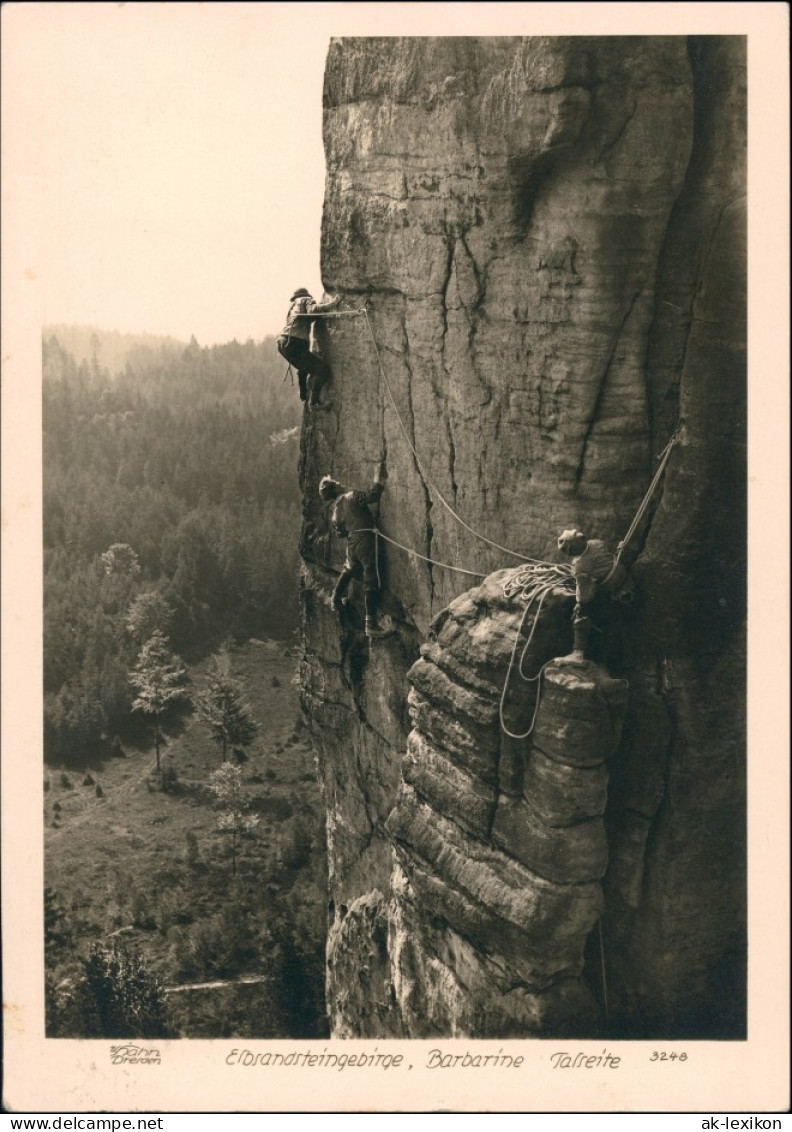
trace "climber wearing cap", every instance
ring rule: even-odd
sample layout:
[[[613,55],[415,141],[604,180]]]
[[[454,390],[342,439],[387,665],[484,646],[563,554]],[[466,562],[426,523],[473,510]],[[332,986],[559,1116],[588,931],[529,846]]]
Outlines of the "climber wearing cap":
[[[299,288],[292,294],[285,327],[277,342],[278,351],[297,370],[300,398],[304,402],[308,396],[307,378],[312,377],[308,404],[312,407],[318,406],[320,392],[325,383],[331,379],[331,369],[321,358],[310,350],[310,333],[313,320],[311,316],[330,312],[341,302],[340,296],[335,296],[328,302],[322,304],[316,303],[305,288]]]
[[[323,477],[319,485],[319,494],[324,503],[332,502],[331,526],[336,536],[347,539],[346,559],[332,596],[333,607],[340,613],[343,607],[344,594],[351,580],[362,576],[365,590],[365,630],[368,637],[386,636],[386,631],[379,627],[378,614],[380,599],[380,587],[377,557],[377,540],[374,533],[375,521],[369,506],[378,503],[384,489],[384,470],[381,470],[374,484],[366,491],[348,489],[329,476]]]
[[[565,657],[556,659],[554,663],[563,665],[583,664],[592,626],[589,610],[594,599],[600,593],[615,595],[623,586],[627,577],[627,570],[606,547],[603,541],[596,539],[587,539],[584,533],[573,527],[561,532],[558,538],[559,550],[572,559],[571,567],[576,586],[576,602],[573,615],[574,644],[572,653]]]

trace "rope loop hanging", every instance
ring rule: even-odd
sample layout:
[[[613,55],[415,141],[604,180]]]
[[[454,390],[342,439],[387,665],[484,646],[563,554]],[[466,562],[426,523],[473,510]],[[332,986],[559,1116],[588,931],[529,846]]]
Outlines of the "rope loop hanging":
[[[541,698],[541,682],[545,669],[551,661],[545,662],[534,676],[525,675],[524,667],[525,659],[530,648],[546,597],[554,589],[574,594],[575,584],[570,565],[562,564],[553,564],[548,567],[537,566],[519,567],[504,583],[504,593],[507,598],[525,601],[525,607],[515,637],[499,702],[499,717],[500,725],[505,734],[514,740],[522,740],[529,737],[534,728]],[[538,682],[536,701],[530,725],[527,731],[520,733],[512,732],[505,722],[505,705],[518,647],[527,617],[533,611],[533,620],[529,634],[523,647],[518,666],[518,673],[526,683]]]
[[[374,527],[370,528],[359,528],[356,533],[373,533],[377,542],[381,539],[403,551],[412,557],[416,557],[434,566],[477,578],[483,579],[486,575],[439,561],[418,552],[400,543],[384,533],[379,528]],[[378,581],[379,585],[379,570],[377,565]]]

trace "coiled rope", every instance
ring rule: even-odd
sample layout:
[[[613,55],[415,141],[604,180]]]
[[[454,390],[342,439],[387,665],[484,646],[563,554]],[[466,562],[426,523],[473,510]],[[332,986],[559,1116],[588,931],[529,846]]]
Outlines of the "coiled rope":
[[[410,437],[399,410],[384,368],[379,347],[375,336],[368,308],[363,308],[372,342],[375,350],[380,375],[387,390],[402,432],[412,453],[418,468],[425,482],[445,508],[459,524],[475,537],[502,552],[526,562],[541,565],[553,565],[544,561],[521,554],[490,539],[476,530],[465,521],[448,502],[429,476]]]
[[[544,565],[541,569],[534,566],[525,566],[517,568],[504,582],[503,588],[504,596],[511,599],[530,601],[537,586],[548,583],[563,586],[572,579],[572,566],[566,563]]]

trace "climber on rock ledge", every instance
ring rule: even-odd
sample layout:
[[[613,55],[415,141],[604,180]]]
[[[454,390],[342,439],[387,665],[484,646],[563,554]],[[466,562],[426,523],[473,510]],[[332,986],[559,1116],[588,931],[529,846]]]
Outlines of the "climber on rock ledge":
[[[584,533],[574,528],[567,528],[558,536],[558,546],[560,551],[571,558],[571,568],[576,587],[576,602],[573,615],[573,628],[574,636],[573,651],[566,656],[555,659],[553,663],[562,666],[587,664],[586,653],[592,626],[590,614],[591,604],[599,594],[618,595],[623,589],[627,580],[627,569],[618,556],[610,552],[602,541],[597,539],[587,539]]]
[[[374,532],[375,520],[369,506],[378,503],[384,490],[385,471],[381,468],[373,486],[366,491],[348,489],[329,476],[324,476],[319,485],[319,495],[324,502],[333,502],[331,526],[338,537],[347,539],[346,560],[333,592],[332,603],[339,615],[343,608],[345,592],[351,580],[362,576],[365,590],[365,630],[367,638],[383,637],[389,632],[379,627],[378,616],[381,593],[377,556],[378,541]]]
[[[316,302],[305,288],[299,288],[292,294],[285,327],[276,344],[280,354],[297,369],[300,399],[304,402],[308,396],[309,407],[321,407],[319,398],[321,389],[332,377],[331,369],[325,361],[310,350],[310,339],[312,316],[329,313],[339,305],[341,299],[338,295],[322,305]],[[309,396],[308,377],[312,378]]]

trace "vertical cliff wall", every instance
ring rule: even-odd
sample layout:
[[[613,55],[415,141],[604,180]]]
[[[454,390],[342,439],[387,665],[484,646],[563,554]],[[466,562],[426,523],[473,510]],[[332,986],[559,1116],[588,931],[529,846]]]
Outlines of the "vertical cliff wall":
[[[321,329],[318,342],[334,371],[331,409],[306,416],[302,432],[303,703],[323,772],[329,854],[328,1001],[335,1035],[594,1033],[606,1015],[613,1032],[737,1037],[744,1023],[745,45],[743,38],[456,38],[338,40],[331,44],[325,77],[324,124],[327,176],[322,242],[323,283],[353,306],[370,299],[371,314]],[[615,545],[627,530],[669,436],[681,420],[680,438],[639,536],[635,600],[622,624],[619,648],[590,686],[625,688],[616,738],[582,780],[567,756],[504,737],[496,706],[523,608],[503,595],[504,569],[519,566],[517,554],[553,559],[558,530],[572,524]],[[316,485],[326,472],[355,487],[369,484],[381,462],[389,473],[378,519],[383,532],[424,558],[388,545],[383,579],[394,635],[368,643],[355,608],[339,623],[328,602],[345,550],[331,535]],[[569,647],[569,599],[560,594],[545,609],[544,661]],[[534,707],[527,685],[513,717],[529,717]],[[431,564],[424,559],[465,568],[487,581]]]

